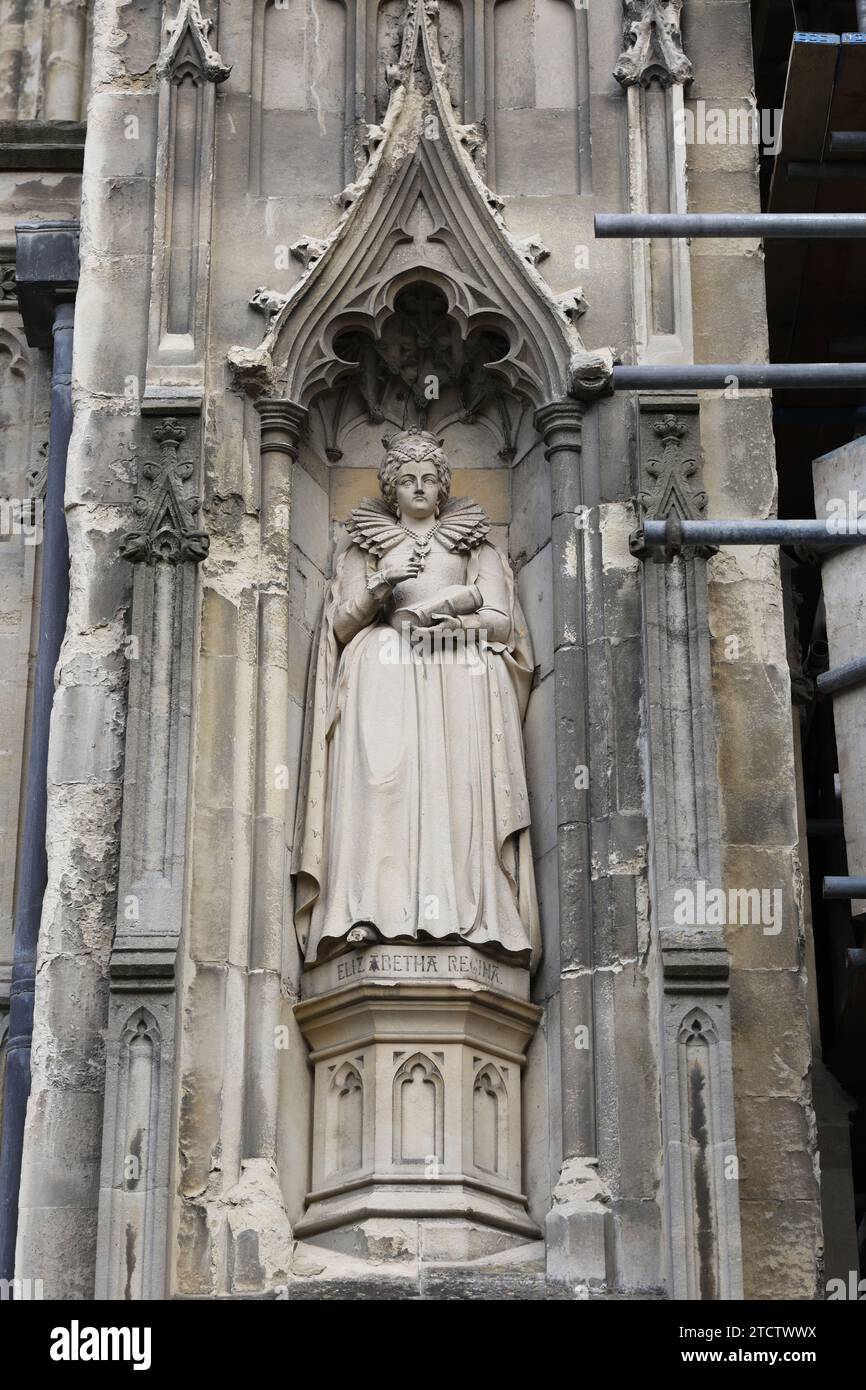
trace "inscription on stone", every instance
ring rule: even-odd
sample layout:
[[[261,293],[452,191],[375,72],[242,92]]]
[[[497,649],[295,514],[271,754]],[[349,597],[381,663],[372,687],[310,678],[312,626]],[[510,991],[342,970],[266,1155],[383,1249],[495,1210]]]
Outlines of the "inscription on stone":
[[[480,980],[493,985],[502,985],[499,963],[467,953],[450,953],[446,955],[409,951],[403,952],[387,951],[368,954],[358,952],[337,962],[337,981],[343,983],[362,975],[427,975],[448,979],[466,977]]]

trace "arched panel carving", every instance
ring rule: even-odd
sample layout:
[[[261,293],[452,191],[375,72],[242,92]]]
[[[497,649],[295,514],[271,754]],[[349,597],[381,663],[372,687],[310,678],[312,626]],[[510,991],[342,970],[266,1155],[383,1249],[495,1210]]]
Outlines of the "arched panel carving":
[[[688,1156],[683,1167],[685,1212],[691,1256],[689,1263],[696,1290],[689,1296],[712,1300],[719,1296],[719,1264],[718,1241],[719,1219],[718,1166],[720,1137],[716,1130],[716,1117],[719,1112],[719,1036],[713,1020],[701,1007],[692,1007],[684,1016],[678,1030],[678,1069],[680,1108],[680,1138]]]
[[[508,1097],[506,1084],[500,1071],[494,1064],[488,1063],[479,1067],[475,1077],[473,1089],[473,1161],[476,1167],[500,1177],[507,1178]]]
[[[331,1078],[327,1101],[325,1175],[351,1172],[361,1167],[363,1162],[364,1090],[360,1071],[351,1063],[345,1062],[335,1068]]]
[[[440,1071],[433,1061],[421,1053],[416,1053],[402,1063],[395,1076],[393,1086],[393,1160],[395,1164],[426,1164],[444,1161],[444,1084]]]
[[[121,1073],[124,1095],[123,1153],[118,1155],[119,1161],[116,1177],[119,1186],[131,1193],[145,1190],[153,1184],[155,1165],[153,1161],[156,1126],[160,1030],[155,1018],[143,1007],[133,1013],[121,1035],[120,1046]]]

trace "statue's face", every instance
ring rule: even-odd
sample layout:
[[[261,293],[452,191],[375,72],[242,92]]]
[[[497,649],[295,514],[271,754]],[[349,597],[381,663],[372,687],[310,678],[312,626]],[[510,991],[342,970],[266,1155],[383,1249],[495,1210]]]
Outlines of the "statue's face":
[[[435,467],[430,460],[402,464],[396,480],[396,490],[397,506],[402,517],[417,521],[426,520],[434,515],[439,497],[439,481]]]

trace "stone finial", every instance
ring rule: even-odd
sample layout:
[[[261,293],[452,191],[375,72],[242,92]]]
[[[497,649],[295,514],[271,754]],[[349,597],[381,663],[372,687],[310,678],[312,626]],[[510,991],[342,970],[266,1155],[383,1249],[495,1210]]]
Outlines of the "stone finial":
[[[180,0],[177,17],[169,29],[168,37],[158,59],[157,70],[161,76],[178,83],[185,77],[219,83],[225,81],[230,74],[231,68],[223,62],[219,54],[212,46],[208,37],[213,22],[202,15],[200,0]]]
[[[293,257],[302,263],[305,271],[309,270],[322,256],[328,247],[329,241],[312,236],[305,235],[291,245],[290,252]]]
[[[184,496],[184,485],[194,472],[193,461],[179,459],[179,448],[186,438],[187,429],[174,418],[168,416],[153,428],[153,438],[159,449],[159,461],[144,463],[142,476],[150,486],[135,498],[135,508],[143,522],[141,528],[127,533],[121,544],[120,555],[127,560],[151,564],[162,561],[172,564],[188,560],[198,562],[208,554],[209,538],[206,533],[195,529],[195,517],[199,510],[198,496]]]
[[[570,322],[574,323],[587,312],[589,306],[582,287],[579,286],[563,292],[555,296],[555,300],[559,309]]]
[[[550,256],[549,249],[538,234],[531,234],[519,239],[513,239],[513,243],[521,256],[531,266],[535,267]]]
[[[624,0],[624,48],[614,70],[614,76],[621,85],[648,87],[654,79],[664,88],[677,84],[688,84],[692,78],[692,65],[684,53],[679,21],[683,0]]]
[[[274,320],[288,301],[289,295],[285,293],[274,291],[265,286],[259,286],[249,300],[250,306],[265,315],[267,327],[270,328]]]

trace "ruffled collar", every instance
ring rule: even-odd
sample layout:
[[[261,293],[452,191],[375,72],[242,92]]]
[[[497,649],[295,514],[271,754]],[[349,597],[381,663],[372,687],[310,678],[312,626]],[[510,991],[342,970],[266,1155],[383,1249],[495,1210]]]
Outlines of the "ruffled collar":
[[[353,541],[379,558],[405,538],[406,533],[397,523],[392,513],[381,499],[366,499],[350,513],[344,524]],[[436,536],[447,549],[458,552],[467,552],[478,546],[484,539],[492,524],[480,505],[471,499],[451,498],[441,510]]]

